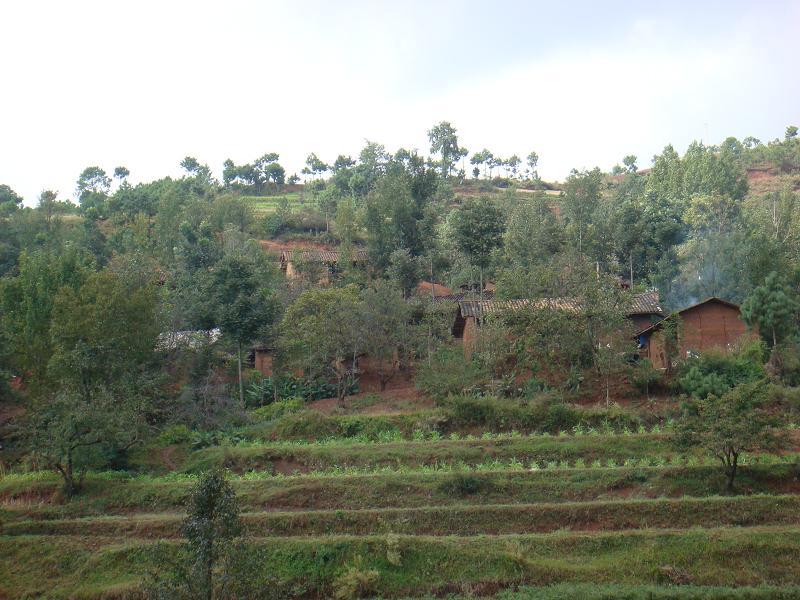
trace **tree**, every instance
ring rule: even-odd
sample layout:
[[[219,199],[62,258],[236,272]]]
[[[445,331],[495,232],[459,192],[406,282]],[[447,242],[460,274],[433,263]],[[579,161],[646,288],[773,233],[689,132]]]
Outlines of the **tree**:
[[[379,378],[380,390],[384,391],[387,384],[398,370],[403,352],[410,345],[409,324],[410,308],[395,288],[385,283],[379,283],[361,292],[361,329],[364,335],[363,350]]]
[[[799,127],[791,125],[793,126],[787,126],[785,133],[785,139],[788,140],[795,138],[798,134],[798,128]]]
[[[123,166],[116,166],[113,173],[113,177],[121,181],[125,179],[130,175],[130,170]]]
[[[794,292],[778,274],[773,271],[767,275],[763,284],[754,289],[741,306],[742,316],[746,323],[752,327],[757,327],[764,341],[773,348],[786,339],[791,338],[798,332],[798,319],[800,315],[800,304]]]
[[[684,407],[684,416],[679,420],[676,442],[682,448],[703,448],[720,460],[725,470],[728,492],[732,492],[741,454],[745,452],[772,451],[781,447],[785,442],[785,432],[778,430],[779,420],[765,407],[766,399],[765,384],[760,382],[739,385],[720,396],[712,394],[704,399],[689,401]]]
[[[263,278],[258,276],[254,263],[241,256],[227,256],[215,267],[212,287],[217,315],[216,319],[221,331],[236,343],[239,398],[241,405],[244,406],[244,394],[242,374],[242,350],[244,345],[254,340],[263,329],[271,323],[274,317],[274,305],[268,291],[262,284]]]
[[[483,271],[488,265],[492,251],[502,246],[503,240],[503,234],[506,228],[504,216],[498,207],[485,197],[477,199],[469,199],[455,212],[455,228],[453,233],[456,245],[480,271],[480,292],[482,298],[483,286]]]
[[[153,379],[148,373],[158,331],[156,319],[156,298],[153,286],[132,286],[111,272],[91,273],[79,288],[65,286],[58,291],[53,304],[50,334],[53,349],[48,368],[48,386],[38,393],[29,410],[28,444],[32,452],[63,478],[65,495],[71,496],[80,490],[84,473],[89,467],[104,464],[110,454],[127,449],[139,441],[144,422],[143,418],[156,394],[152,387]]]
[[[309,174],[315,177],[315,178],[320,176],[327,171],[330,170],[330,166],[319,159],[315,153],[310,153],[307,157],[305,163],[307,165],[301,172],[304,174]]]
[[[52,337],[50,333],[56,296],[66,288],[79,289],[92,269],[91,260],[76,248],[72,247],[58,253],[42,250],[21,253],[18,264],[18,273],[15,277],[5,279],[0,288],[2,292],[0,318],[3,322],[5,330],[15,334],[10,338],[12,364],[15,369],[29,378],[34,388],[46,385],[48,377],[48,364],[54,351]]]
[[[17,194],[14,190],[7,185],[3,184],[0,184],[0,217],[7,216],[22,206],[23,198]]]
[[[111,180],[102,168],[95,166],[91,166],[82,171],[77,181],[77,189],[78,195],[81,199],[88,192],[105,195],[110,189]]]
[[[198,172],[201,166],[198,160],[194,157],[190,156],[186,156],[180,163],[180,167],[185,170],[188,174],[193,175]]]
[[[448,177],[452,170],[453,166],[458,160],[467,155],[466,149],[460,148],[458,145],[457,131],[449,122],[443,121],[438,124],[428,131],[428,137],[431,145],[430,150],[432,154],[439,154],[441,158],[440,162],[443,177]]]
[[[363,351],[364,337],[360,328],[361,318],[361,307],[358,289],[352,285],[341,288],[311,289],[303,292],[287,310],[282,323],[282,342],[287,352],[288,362],[304,370],[307,376],[335,380],[337,388],[337,401],[342,404],[354,380],[358,356]]]
[[[526,158],[526,163],[528,166],[531,176],[531,178],[535,180],[538,179],[537,167],[539,158],[538,154],[534,151],[531,151]]]
[[[627,155],[623,158],[623,163],[629,173],[634,173],[638,170],[637,161],[637,157],[631,154]]]
[[[494,155],[487,149],[485,148],[480,151],[475,153],[470,160],[470,164],[475,165],[475,169],[478,169],[479,166],[483,167],[483,173],[485,178],[487,174],[487,168],[490,163],[494,160]]]
[[[171,556],[166,560],[168,567],[155,573],[146,588],[148,596],[154,600],[179,599],[206,599],[229,597],[225,589],[228,579],[236,568],[230,564],[234,554],[234,543],[242,532],[239,503],[233,488],[222,471],[214,470],[203,474],[191,490],[187,502],[187,515],[183,522],[182,529],[186,542],[176,556]],[[233,585],[241,587],[241,582]]]
[[[421,278],[422,269],[419,260],[411,255],[409,251],[404,248],[400,248],[391,253],[387,270],[387,274],[391,280],[398,286],[402,293],[403,298],[409,298],[415,289]]]
[[[598,167],[592,170],[579,172],[573,169],[566,182],[563,199],[563,213],[567,222],[567,228],[576,243],[579,253],[582,253],[587,230],[593,222],[593,217],[601,197],[600,190],[602,179],[602,174]]]

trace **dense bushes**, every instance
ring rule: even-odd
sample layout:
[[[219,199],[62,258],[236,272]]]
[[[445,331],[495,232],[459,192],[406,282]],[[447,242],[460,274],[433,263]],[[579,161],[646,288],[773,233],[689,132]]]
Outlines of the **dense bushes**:
[[[361,438],[365,441],[391,441],[410,438],[417,432],[429,433],[442,430],[446,422],[446,418],[438,412],[421,413],[406,415],[373,416],[365,415],[341,416],[327,416],[315,411],[306,411],[301,413],[285,415],[270,425],[268,429],[260,431],[261,436],[273,439],[298,440],[319,440],[333,438]]]
[[[452,394],[463,394],[475,388],[488,379],[488,374],[486,370],[474,362],[465,360],[463,350],[458,347],[446,346],[441,348],[432,356],[430,361],[421,365],[416,378],[416,384],[418,388],[427,394],[436,398],[442,398]]]
[[[252,382],[248,387],[245,394],[245,402],[248,408],[260,407],[274,402],[277,394],[277,399],[301,398],[307,401],[336,397],[337,393],[336,384],[318,380],[287,375],[278,377],[268,377]],[[357,382],[351,382],[347,394],[357,393]]]
[[[753,382],[765,377],[764,364],[764,348],[762,343],[754,342],[732,353],[726,353],[719,351],[708,351],[699,356],[688,359],[682,367],[682,374],[679,379],[679,386],[682,391],[696,398],[705,398],[711,394],[720,396],[738,384]]]
[[[609,427],[620,430],[626,428],[633,430],[643,423],[639,417],[619,407],[613,407],[608,409],[596,408],[587,409],[564,403],[554,398],[545,396],[535,400],[505,399],[485,397],[453,396],[440,403],[446,408],[450,427],[480,427],[495,431],[547,432],[552,433],[571,430],[577,427]]]

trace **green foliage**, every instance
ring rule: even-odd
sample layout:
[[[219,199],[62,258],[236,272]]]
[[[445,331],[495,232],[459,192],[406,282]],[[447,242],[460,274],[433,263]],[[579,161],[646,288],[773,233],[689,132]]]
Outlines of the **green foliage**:
[[[488,380],[488,373],[483,368],[473,361],[467,361],[461,348],[449,346],[444,346],[433,353],[430,360],[420,365],[415,381],[418,388],[427,394],[436,398],[444,398],[453,394],[460,394],[470,391]]]
[[[360,315],[359,294],[355,285],[342,288],[314,289],[304,291],[287,310],[282,324],[283,332],[283,342],[291,363],[304,370],[310,378],[336,381],[337,390],[336,397],[341,403],[355,380],[356,360],[363,347],[363,339],[359,327]]]
[[[758,381],[765,377],[765,372],[763,367],[764,357],[763,345],[759,343],[751,343],[732,353],[710,350],[698,356],[687,359],[682,367],[682,373],[679,379],[679,385],[684,392],[695,398],[703,399],[712,394],[719,396],[723,395],[726,391],[740,384]]]
[[[474,495],[480,492],[487,484],[483,479],[471,474],[456,474],[451,477],[442,481],[440,485],[440,490],[447,495],[456,498],[461,498]]]
[[[755,288],[741,306],[742,318],[752,327],[757,327],[763,339],[770,347],[774,347],[788,338],[794,337],[798,331],[798,318],[800,314],[800,303],[795,294],[782,278],[774,271],[767,275],[762,285]]]
[[[785,433],[776,429],[781,421],[765,406],[766,394],[766,385],[762,382],[739,384],[719,396],[712,393],[698,400],[688,402],[684,408],[684,415],[679,424],[677,443],[684,447],[702,447],[721,461],[726,471],[728,491],[732,491],[741,453],[748,452],[777,450],[784,444]]]
[[[305,407],[305,399],[293,397],[275,401],[255,409],[252,413],[253,417],[259,421],[270,421],[284,416],[302,411]]]
[[[307,402],[327,398],[336,397],[337,391],[337,385],[324,380],[288,375],[281,375],[273,377],[265,377],[251,383],[246,390],[245,397],[246,405],[250,408],[267,406],[275,402],[276,396],[278,401],[299,398]],[[347,394],[357,393],[358,387],[356,380],[348,383]]]
[[[181,529],[187,541],[177,557],[172,557],[164,570],[154,572],[146,589],[147,595],[155,600],[201,598],[209,600],[215,597],[228,597],[224,588],[228,563],[233,555],[231,548],[232,541],[240,535],[241,529],[238,503],[234,489],[221,471],[213,471],[203,475],[189,493],[187,504],[187,516]]]
[[[488,265],[490,256],[493,250],[502,246],[504,233],[506,228],[504,216],[498,207],[486,196],[475,199],[469,198],[455,213],[454,241],[459,250],[463,252],[474,265],[484,268]]]

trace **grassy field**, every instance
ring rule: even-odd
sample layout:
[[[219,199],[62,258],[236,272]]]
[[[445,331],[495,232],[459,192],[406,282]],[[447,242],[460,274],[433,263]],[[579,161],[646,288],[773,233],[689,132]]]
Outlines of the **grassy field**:
[[[262,216],[276,211],[284,199],[288,202],[291,207],[296,207],[302,204],[303,200],[303,195],[299,192],[292,192],[283,194],[264,196],[242,196],[241,198],[252,205],[256,214]]]
[[[223,444],[193,449],[191,442],[151,444],[131,456],[131,472],[89,473],[82,495],[66,502],[56,475],[49,473],[8,474],[0,479],[0,598],[138,598],[148,572],[165,561],[180,542],[184,503],[199,472],[212,467],[227,468],[241,506],[245,535],[240,548],[247,573],[284,598],[412,598],[497,596],[506,600],[550,598],[710,599],[800,598],[800,551],[800,471],[795,454],[745,456],[734,495],[724,495],[725,475],[713,458],[698,451],[678,452],[664,423],[622,415],[613,422],[600,413],[580,413],[604,425],[575,426],[569,433],[547,433],[549,426],[527,417],[529,433],[508,432],[506,422],[462,423],[427,405],[416,411],[388,415],[300,413],[287,420],[255,424],[229,433]]]

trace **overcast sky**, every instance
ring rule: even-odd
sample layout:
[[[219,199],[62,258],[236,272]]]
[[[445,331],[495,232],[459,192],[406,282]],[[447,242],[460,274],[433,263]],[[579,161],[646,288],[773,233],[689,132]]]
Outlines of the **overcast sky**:
[[[365,1],[226,1],[49,2],[0,0],[0,182],[10,185],[33,204],[41,189],[57,189],[63,197],[73,197],[76,177],[85,166],[129,167],[133,183],[181,173],[178,164],[184,155],[193,155],[220,174],[222,161],[248,162],[268,151],[279,152],[288,173],[298,172],[309,151],[330,162],[340,153],[357,154],[365,139],[382,142],[390,151],[402,146],[428,152],[426,130],[440,120],[452,121],[469,152],[485,147],[500,155],[540,153],[540,173],[547,179],[563,179],[572,167],[610,167],[628,153],[638,154],[642,167],[669,142],[682,152],[693,138],[719,143],[727,135],[781,138],[787,124],[800,124],[800,1],[639,2]]]

